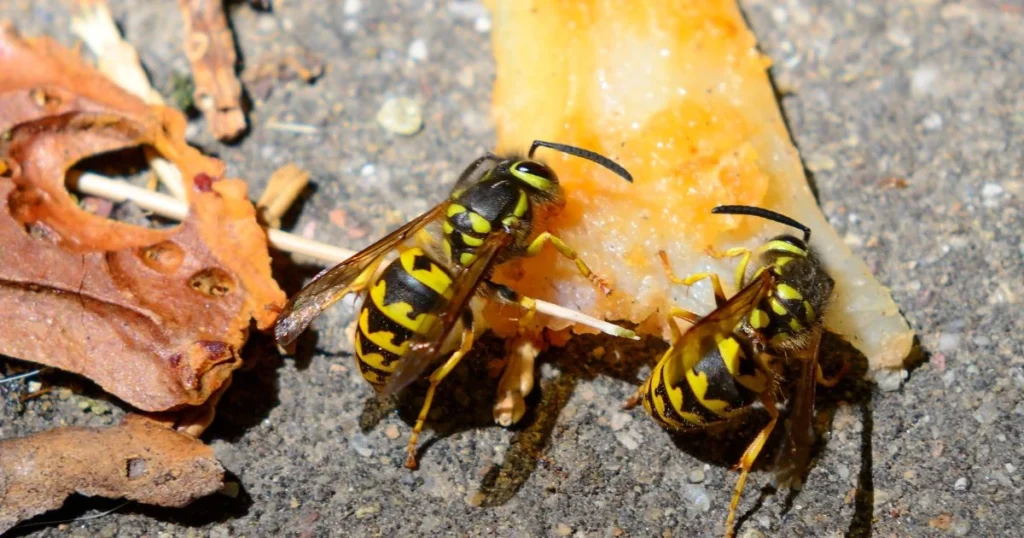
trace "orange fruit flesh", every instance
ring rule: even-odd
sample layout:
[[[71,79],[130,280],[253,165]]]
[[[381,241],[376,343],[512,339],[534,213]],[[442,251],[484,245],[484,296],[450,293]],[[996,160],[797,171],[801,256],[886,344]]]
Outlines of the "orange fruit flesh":
[[[771,61],[757,51],[756,40],[733,1],[681,0],[491,0],[497,76],[492,100],[500,152],[522,152],[538,139],[575,145],[604,154],[626,167],[635,178],[632,186],[594,163],[541,148],[535,156],[554,166],[565,192],[566,204],[537,226],[561,238],[616,290],[606,297],[579,274],[574,264],[547,246],[539,256],[505,263],[495,277],[520,292],[607,320],[625,320],[640,323],[639,331],[667,336],[665,315],[673,304],[704,314],[715,306],[707,279],[689,288],[669,282],[656,255],[665,250],[677,275],[709,271],[720,274],[728,296],[735,292],[732,275],[737,260],[711,258],[707,250],[723,251],[736,246],[755,248],[774,235],[796,231],[753,217],[713,215],[709,211],[718,204],[740,204],[767,207],[796,219],[814,230],[811,244],[837,283],[824,326],[842,335],[865,354],[873,368],[898,368],[908,353],[914,336],[887,291],[829,227],[808,186],[799,156],[791,141],[766,71]],[[484,312],[493,327],[507,327],[492,308]],[[557,320],[548,320],[548,328],[564,328]]]
[[[565,208],[549,217],[546,228],[577,250],[581,258],[617,289],[610,297],[600,296],[570,263],[552,249],[503,269],[500,276],[519,291],[606,318],[641,322],[664,308],[668,285],[656,256],[657,251],[701,253],[723,231],[736,226],[738,220],[710,215],[711,208],[722,203],[761,205],[770,186],[772,169],[765,161],[776,154],[771,135],[764,137],[759,99],[749,99],[768,88],[765,71],[769,61],[757,51],[754,37],[743,25],[735,5],[724,2],[623,2],[605,0],[551,2],[507,1],[495,5],[494,47],[499,71],[493,95],[500,151],[522,151],[535,139],[558,141],[597,151],[624,165],[634,176],[633,186],[591,162],[542,149],[536,154],[555,168],[566,193]],[[770,106],[776,121],[774,98],[769,92]]]

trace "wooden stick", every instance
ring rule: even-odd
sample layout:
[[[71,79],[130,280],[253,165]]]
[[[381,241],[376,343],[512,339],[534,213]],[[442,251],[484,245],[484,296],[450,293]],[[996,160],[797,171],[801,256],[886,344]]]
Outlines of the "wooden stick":
[[[68,186],[85,194],[122,202],[130,201],[136,203],[139,207],[162,217],[178,220],[182,220],[188,215],[188,204],[171,197],[120,181],[111,179],[92,173],[68,176]],[[308,239],[276,229],[266,229],[269,244],[280,251],[304,255],[332,265],[339,263],[351,257],[355,252]],[[614,336],[635,339],[640,338],[632,331],[562,306],[537,300],[537,312],[590,327]]]
[[[160,94],[152,87],[142,66],[135,48],[120,36],[105,0],[78,0],[71,22],[71,31],[80,38],[97,58],[98,69],[110,79],[127,91],[151,105],[163,105],[164,101]],[[163,158],[151,148],[145,148],[144,152],[151,168],[168,191],[176,198],[183,201],[187,200],[187,194],[180,173],[175,166]]]

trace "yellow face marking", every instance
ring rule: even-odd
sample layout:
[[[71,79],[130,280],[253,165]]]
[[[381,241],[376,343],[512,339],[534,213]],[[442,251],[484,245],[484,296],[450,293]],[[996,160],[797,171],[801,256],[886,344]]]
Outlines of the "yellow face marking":
[[[519,221],[518,217],[510,216],[503,219],[502,222],[505,225],[513,228],[517,226]]]
[[[518,199],[517,204],[513,211],[513,215],[516,217],[523,217],[528,209],[529,207],[529,201],[525,191],[521,191]]]
[[[482,216],[474,212],[469,212],[468,214],[473,231],[479,234],[488,234],[491,230],[491,224]]]
[[[447,210],[447,216],[452,217],[466,211],[465,207],[459,204],[450,204]]]
[[[453,225],[447,220],[446,220],[442,222],[442,225],[443,231],[445,235],[449,235],[453,233],[454,229]]]
[[[476,255],[468,252],[463,252],[460,256],[459,262],[463,267],[468,266],[476,259]]]
[[[754,308],[749,315],[749,319],[751,326],[755,329],[762,329],[768,326],[770,320],[768,314],[759,308]]]
[[[814,321],[816,318],[816,314],[812,305],[810,302],[805,300],[803,304],[805,311],[805,316],[806,320],[810,321]]]
[[[551,189],[551,182],[545,178],[518,170],[519,163],[517,162],[509,169],[513,176],[533,187],[541,191],[546,192]]]
[[[717,415],[721,415],[725,413],[728,406],[727,402],[719,400],[705,399],[709,385],[706,374],[702,372],[698,373],[691,370],[686,372],[686,378],[694,394],[698,399],[701,405]]]
[[[778,299],[772,297],[769,301],[770,306],[773,312],[778,315],[787,315],[787,310]]]
[[[381,280],[370,290],[370,296],[373,303],[387,318],[416,333],[425,334],[428,322],[437,317],[427,313],[420,313],[414,318],[409,318],[414,309],[410,304],[402,302],[384,305],[384,299],[386,292],[386,284],[385,280]],[[371,334],[367,325],[364,332],[375,343],[396,354],[402,354],[397,349],[381,344],[374,336],[383,334],[382,338],[386,338],[385,342],[391,341],[394,336],[391,332],[381,331]],[[363,308],[361,315],[368,317],[369,311]]]
[[[769,242],[762,247],[762,252],[767,251],[782,251],[790,253],[800,257],[806,257],[807,253],[806,251],[796,246],[784,241],[778,240],[774,240]]]
[[[735,338],[729,337],[719,341],[717,346],[727,370],[734,377],[738,375],[739,371],[739,361],[743,356],[742,351],[738,342]]]
[[[484,241],[482,238],[478,238],[474,236],[469,235],[465,233],[461,233],[461,237],[464,244],[471,247],[478,247],[482,245]]]
[[[404,341],[396,345],[393,341],[395,335],[387,331],[379,331],[371,334],[368,325],[369,310],[363,309],[360,314],[359,323],[360,328],[364,334],[370,341],[378,346],[399,356],[403,356],[408,348],[408,341]],[[407,307],[410,305],[403,305]]]
[[[784,256],[778,258],[774,261],[774,265],[778,267],[783,267],[794,259],[794,257]]]
[[[790,329],[795,332],[798,332],[804,329],[802,325],[796,318],[791,318],[789,324]]]
[[[781,283],[776,286],[776,295],[781,299],[798,301],[803,299],[802,294],[798,290],[787,284]]]

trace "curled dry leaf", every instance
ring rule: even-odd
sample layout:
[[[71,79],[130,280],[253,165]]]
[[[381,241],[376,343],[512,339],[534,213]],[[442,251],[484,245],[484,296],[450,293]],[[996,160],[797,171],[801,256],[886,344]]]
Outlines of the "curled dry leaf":
[[[169,507],[180,507],[220,489],[223,483],[224,469],[215,458],[212,449],[193,437],[170,430],[138,416],[128,416],[121,425],[105,428],[64,427],[18,439],[0,441],[0,533],[4,533],[20,521],[59,507],[70,494],[127,499],[143,503]]]
[[[735,2],[645,0],[627,3],[599,0],[550,3],[537,0],[492,0],[494,49],[497,63],[493,103],[500,151],[520,151],[537,138],[592,148],[614,159],[631,171],[636,181],[630,186],[596,165],[578,159],[538,153],[555,168],[567,193],[567,205],[548,228],[578,250],[595,272],[612,281],[617,291],[609,297],[598,296],[572,263],[550,252],[501,268],[497,277],[523,293],[577,309],[596,317],[641,323],[641,331],[664,335],[666,316],[672,303],[702,313],[714,307],[707,281],[691,289],[669,283],[655,255],[665,249],[678,275],[707,271],[731,275],[737,261],[711,259],[707,250],[757,246],[774,235],[792,231],[760,219],[709,214],[719,203],[765,206],[802,221],[814,230],[811,242],[836,280],[835,294],[824,325],[842,335],[866,355],[872,368],[899,368],[909,353],[914,336],[885,288],[878,283],[863,262],[851,253],[824,218],[807,184],[798,153],[790,140],[766,71],[771,62],[760,51]]]
[[[261,330],[270,327],[286,297],[272,278],[265,234],[258,224],[243,181],[224,178],[224,163],[203,156],[184,142],[185,121],[180,113],[163,107],[149,107],[114,85],[50,39],[23,40],[8,26],[0,28],[0,70],[18,75],[0,79],[0,237],[0,353],[78,373],[91,379],[109,392],[143,411],[162,411],[203,404],[224,385],[240,362],[237,352],[246,339],[252,319]],[[86,157],[139,146],[151,147],[181,170],[189,196],[189,215],[179,227],[155,230],[107,220],[81,210],[64,187],[65,175],[72,166]]]
[[[235,71],[237,59],[233,35],[228,25],[222,0],[179,0],[179,7],[183,17],[185,34],[184,51],[191,65],[195,85],[194,98],[195,105],[204,115],[214,136],[220,140],[234,140],[246,130],[246,121],[241,102],[242,88]]]

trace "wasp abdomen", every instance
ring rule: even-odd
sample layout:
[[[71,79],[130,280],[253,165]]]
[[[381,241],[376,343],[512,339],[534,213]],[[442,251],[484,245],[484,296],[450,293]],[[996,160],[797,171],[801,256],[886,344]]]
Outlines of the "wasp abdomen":
[[[449,300],[452,281],[450,274],[419,248],[411,248],[402,253],[399,258],[390,263],[372,284],[359,314],[355,343],[356,358],[364,378],[378,390],[385,386],[391,374],[397,369],[401,359],[409,350],[408,341],[416,334],[424,334],[429,325],[438,321],[437,312],[441,312]]]

